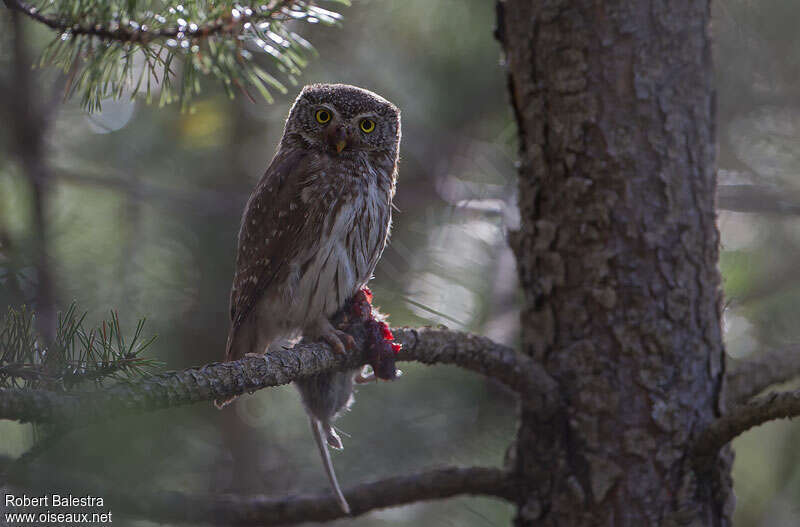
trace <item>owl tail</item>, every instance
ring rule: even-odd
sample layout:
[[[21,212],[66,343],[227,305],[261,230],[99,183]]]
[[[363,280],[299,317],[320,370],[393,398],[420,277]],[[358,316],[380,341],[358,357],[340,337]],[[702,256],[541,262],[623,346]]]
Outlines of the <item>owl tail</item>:
[[[238,332],[232,327],[229,333],[226,346],[225,362],[235,361],[244,356],[244,352],[242,351],[241,340],[236,338]],[[216,399],[214,402],[214,406],[219,410],[221,410],[236,400],[240,396],[236,395],[223,399]]]
[[[333,445],[338,442],[338,449],[341,449],[341,443],[337,435],[329,425],[326,425],[314,417],[310,417],[310,423],[313,435],[319,449],[325,471],[327,475],[338,502],[343,512],[348,515],[351,513],[349,505],[342,492],[333,468],[332,462],[328,448],[328,444]]]

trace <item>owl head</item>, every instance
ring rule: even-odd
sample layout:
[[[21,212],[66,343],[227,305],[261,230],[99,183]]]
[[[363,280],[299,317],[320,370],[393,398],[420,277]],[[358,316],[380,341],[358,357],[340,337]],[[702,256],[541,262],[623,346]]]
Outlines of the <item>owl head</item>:
[[[335,156],[352,156],[361,153],[378,153],[396,157],[400,138],[400,112],[398,108],[385,99],[370,91],[350,85],[338,84],[315,84],[304,87],[295,102],[287,119],[284,137],[294,135],[301,139],[307,148],[323,150]]]

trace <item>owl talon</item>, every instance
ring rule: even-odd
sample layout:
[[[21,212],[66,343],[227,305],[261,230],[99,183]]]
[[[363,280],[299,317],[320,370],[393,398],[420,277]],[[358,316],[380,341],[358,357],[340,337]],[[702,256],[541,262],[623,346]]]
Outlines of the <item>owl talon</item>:
[[[356,346],[353,337],[343,331],[332,328],[328,331],[321,335],[322,339],[331,346],[332,350],[337,354],[345,354],[347,350],[351,350]]]
[[[349,351],[354,350],[356,346],[355,339],[350,335],[344,331],[336,330],[338,335],[340,339],[344,341],[345,348]]]

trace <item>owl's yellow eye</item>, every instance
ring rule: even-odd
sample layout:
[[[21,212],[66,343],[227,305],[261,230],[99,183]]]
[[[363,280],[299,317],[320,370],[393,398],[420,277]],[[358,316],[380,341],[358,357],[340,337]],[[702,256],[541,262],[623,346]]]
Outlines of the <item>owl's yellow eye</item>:
[[[375,123],[373,120],[367,119],[363,119],[360,123],[360,127],[362,131],[366,133],[370,133],[374,131],[375,127]]]
[[[331,114],[328,110],[320,109],[315,112],[315,117],[318,123],[323,124],[328,123],[331,119]]]

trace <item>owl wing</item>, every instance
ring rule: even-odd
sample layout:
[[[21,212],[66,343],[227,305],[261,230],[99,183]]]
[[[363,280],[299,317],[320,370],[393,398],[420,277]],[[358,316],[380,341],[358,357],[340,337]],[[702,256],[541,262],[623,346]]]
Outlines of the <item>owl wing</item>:
[[[243,216],[239,234],[236,267],[230,298],[230,309],[231,323],[226,353],[227,360],[236,360],[240,353],[235,353],[232,345],[237,333],[267,289],[279,282],[288,272],[288,263],[297,249],[299,238],[316,239],[312,230],[320,230],[319,222],[308,221],[311,212],[300,198],[303,182],[307,180],[310,158],[306,152],[296,151],[285,153],[279,151],[273,160],[248,201]]]

